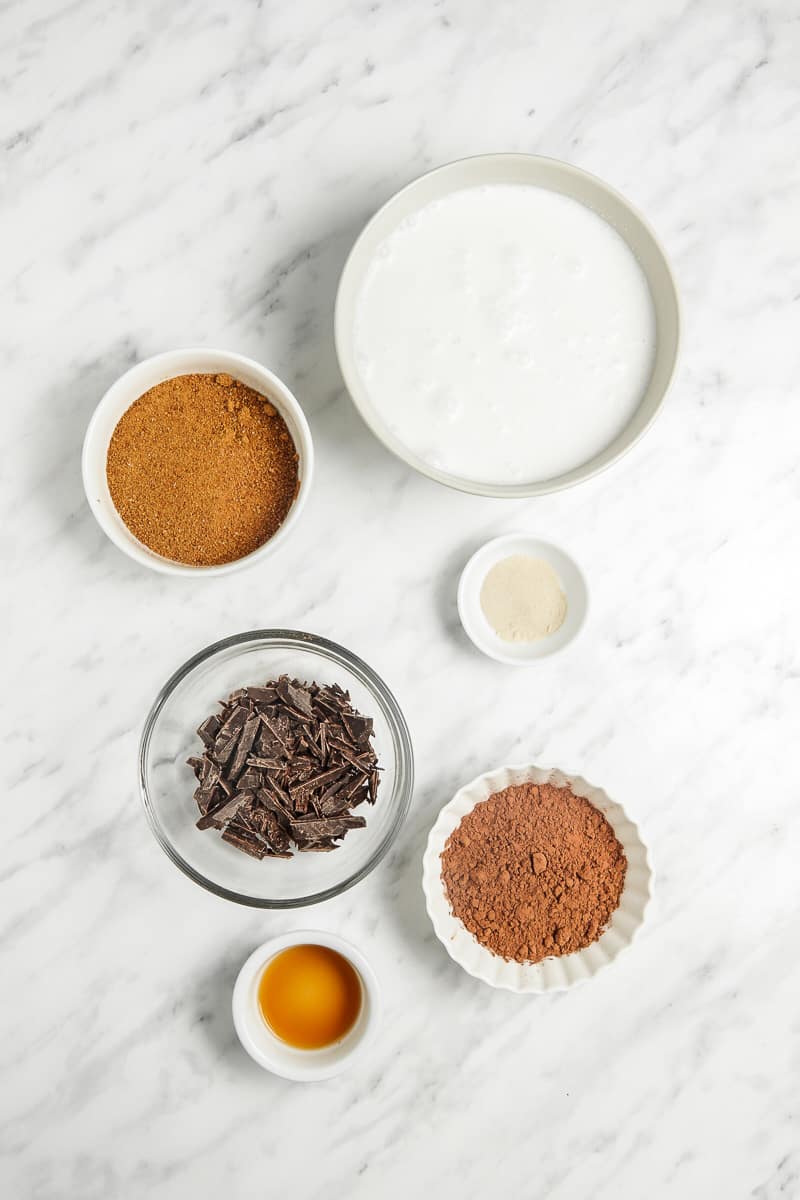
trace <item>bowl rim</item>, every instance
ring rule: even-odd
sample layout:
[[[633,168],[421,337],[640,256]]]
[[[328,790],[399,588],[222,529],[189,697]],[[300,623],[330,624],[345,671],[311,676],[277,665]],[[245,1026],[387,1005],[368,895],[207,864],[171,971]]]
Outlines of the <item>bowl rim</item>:
[[[503,499],[526,498],[558,492],[596,477],[614,465],[638,444],[660,415],[675,377],[681,352],[682,320],[680,297],[674,273],[664,246],[644,214],[620,192],[597,175],[555,157],[521,152],[494,152],[460,157],[424,172],[393,193],[365,223],[348,253],[339,279],[334,310],[334,339],[338,363],[348,394],[362,419],[374,435],[390,452],[417,472],[441,484],[464,493]],[[368,234],[403,197],[429,179],[480,162],[498,167],[523,162],[533,163],[596,187],[621,205],[640,225],[651,241],[662,262],[675,316],[675,347],[661,394],[652,412],[639,430],[631,436],[607,460],[590,465],[606,453],[607,448],[579,466],[545,480],[525,483],[499,484],[476,481],[436,469],[406,447],[362,403],[362,387],[352,354],[352,329],[344,321],[342,295],[355,269],[355,261]]]
[[[484,772],[461,786],[438,812],[430,829],[422,859],[422,889],[427,913],[437,937],[452,960],[468,974],[491,987],[524,995],[541,995],[569,990],[586,983],[597,974],[611,966],[631,947],[647,917],[653,899],[655,875],[649,848],[638,821],[603,788],[590,783],[583,775],[558,768],[530,763],[503,764]],[[600,809],[605,800],[605,814],[627,854],[633,847],[640,852],[644,878],[637,919],[627,939],[617,938],[617,944],[600,952],[602,938],[571,954],[522,964],[503,960],[481,945],[452,914],[441,873],[440,860],[450,833],[475,806],[494,792],[526,781],[543,782],[532,777],[545,774],[548,781],[560,787],[576,785],[575,794],[583,796]],[[562,978],[547,980],[542,965],[551,962],[563,967]],[[447,913],[460,926],[457,937],[448,937],[444,927]],[[482,952],[480,962],[470,961],[469,952],[476,945]],[[565,966],[571,962],[579,965],[579,973],[569,977]],[[627,846],[619,828],[623,823],[630,827]],[[631,882],[628,875],[617,912]],[[616,810],[614,820],[609,817],[608,809]],[[456,816],[452,829],[446,829]]]
[[[177,577],[210,578],[231,573],[255,564],[278,550],[298,521],[307,501],[314,475],[314,445],[308,421],[296,396],[283,380],[260,362],[242,354],[211,346],[190,346],[171,349],[140,359],[115,379],[104,392],[94,409],[87,425],[81,452],[81,477],[87,504],[99,527],[112,543],[133,561],[160,574]],[[302,472],[295,498],[283,522],[270,538],[248,554],[229,562],[203,566],[171,560],[150,549],[125,527],[127,536],[123,536],[109,517],[108,504],[116,510],[110,497],[96,496],[92,481],[92,469],[102,448],[97,442],[97,430],[107,410],[113,407],[119,396],[135,383],[136,377],[163,365],[166,379],[191,372],[191,366],[180,361],[191,358],[214,358],[225,364],[216,369],[226,371],[236,377],[238,367],[262,379],[262,386],[281,414],[290,413],[294,428],[289,429],[298,453]],[[136,400],[136,396],[127,403],[114,426]],[[198,366],[197,373],[214,373]],[[109,439],[104,445],[104,454],[107,458]]]
[[[400,830],[409,810],[413,792],[414,778],[413,747],[407,723],[393,694],[379,675],[361,658],[334,641],[311,633],[287,629],[255,629],[221,639],[198,651],[177,669],[160,689],[145,719],[138,747],[138,776],[140,796],[151,831],[167,856],[188,878],[215,895],[247,907],[272,910],[290,910],[323,902],[348,890],[368,875],[385,856]],[[290,648],[299,645],[312,649],[330,661],[340,664],[357,677],[376,699],[382,709],[392,736],[396,765],[395,791],[399,801],[392,823],[376,849],[363,865],[343,881],[315,893],[291,899],[277,899],[242,894],[206,877],[185,860],[164,832],[150,796],[147,779],[148,758],[151,740],[161,711],[175,690],[197,667],[227,650],[253,641]]]

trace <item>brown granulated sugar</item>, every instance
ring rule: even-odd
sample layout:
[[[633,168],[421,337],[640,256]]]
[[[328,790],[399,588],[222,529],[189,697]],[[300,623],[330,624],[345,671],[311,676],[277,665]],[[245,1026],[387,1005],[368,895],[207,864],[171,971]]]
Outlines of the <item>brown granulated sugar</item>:
[[[495,793],[468,813],[449,837],[441,859],[442,877],[452,911],[481,944],[508,961],[536,962],[544,958],[572,953],[597,941],[619,903],[627,867],[624,851],[604,815],[587,800],[574,795],[569,787],[523,784]]]
[[[186,374],[164,381],[143,394],[124,414],[114,430],[107,455],[107,480],[113,503],[129,530],[151,550],[174,561],[197,566],[225,564],[251,553],[274,535],[286,517],[298,491],[298,456],[285,422],[268,399],[226,374]]]

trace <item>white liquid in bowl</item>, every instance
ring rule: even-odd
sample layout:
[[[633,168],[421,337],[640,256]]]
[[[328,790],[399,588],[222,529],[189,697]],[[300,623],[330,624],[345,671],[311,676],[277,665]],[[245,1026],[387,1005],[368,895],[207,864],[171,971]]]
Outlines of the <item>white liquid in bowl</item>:
[[[626,242],[604,219],[573,199],[535,186],[510,184],[465,188],[432,202],[402,221],[380,244],[357,299],[354,338],[357,367],[376,412],[396,438],[433,468],[483,483],[541,482],[580,466],[608,446],[626,427],[646,392],[655,353],[655,313],[645,276]]]

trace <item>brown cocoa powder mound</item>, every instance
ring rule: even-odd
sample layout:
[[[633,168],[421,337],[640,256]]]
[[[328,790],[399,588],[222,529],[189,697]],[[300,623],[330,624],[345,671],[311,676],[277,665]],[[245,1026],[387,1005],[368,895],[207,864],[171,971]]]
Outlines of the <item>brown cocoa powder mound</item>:
[[[448,839],[441,860],[441,875],[452,911],[480,943],[503,959],[534,963],[546,957],[570,954],[598,940],[621,898],[627,865],[624,851],[606,818],[586,799],[575,796],[567,786],[524,784],[495,793],[468,813]]]
[[[173,561],[200,566],[228,563],[252,552],[273,536],[286,517],[298,491],[298,455],[285,422],[268,399],[226,374],[191,374],[174,377],[148,390],[126,410],[113,432],[107,456],[107,480],[113,503],[129,530],[150,549]]]

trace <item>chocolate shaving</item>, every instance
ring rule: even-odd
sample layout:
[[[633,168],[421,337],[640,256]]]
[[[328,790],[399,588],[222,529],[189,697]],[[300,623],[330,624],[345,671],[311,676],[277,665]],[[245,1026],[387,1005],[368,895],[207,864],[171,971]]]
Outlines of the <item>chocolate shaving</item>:
[[[243,690],[247,698],[251,700],[259,707],[263,705],[273,705],[277,698],[276,690],[272,687],[249,687]]]
[[[244,768],[259,727],[259,716],[251,714],[247,718],[241,732],[234,757],[228,775],[230,779],[237,780]]]
[[[347,771],[347,767],[342,764],[330,770],[325,771],[303,782],[298,786],[290,789],[291,795],[295,797],[320,790],[326,785],[336,780]]]
[[[370,740],[374,735],[374,722],[353,709],[348,692],[334,683],[322,686],[283,676],[264,685],[238,688],[197,730],[205,750],[188,760],[199,782],[194,795],[201,814],[196,826],[200,829],[217,828],[230,845],[256,858],[292,856],[291,845],[301,852],[330,852],[351,829],[364,827],[367,819],[350,811],[365,801],[375,802],[379,780],[377,760]]]
[[[300,819],[291,823],[292,834],[298,836],[304,840],[342,837],[349,829],[362,827],[367,823],[363,817],[355,816],[340,816],[342,817]]]
[[[280,758],[251,755],[248,759],[248,765],[252,767],[268,770],[279,771],[283,769],[283,764]]]
[[[247,830],[238,828],[233,829],[229,827],[223,831],[222,838],[237,848],[254,857],[261,859],[266,855],[268,847],[255,836],[250,834]]]

